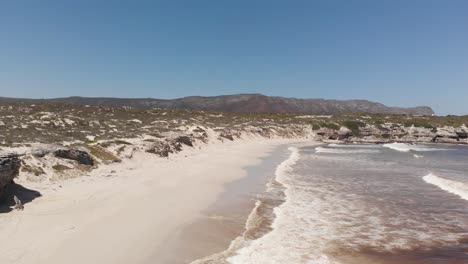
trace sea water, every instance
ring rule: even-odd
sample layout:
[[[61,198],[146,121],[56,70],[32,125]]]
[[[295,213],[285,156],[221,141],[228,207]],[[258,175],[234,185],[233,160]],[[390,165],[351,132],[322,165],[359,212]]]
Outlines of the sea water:
[[[278,166],[265,193],[259,197],[255,208],[246,224],[246,233],[234,241],[229,248],[210,263],[254,264],[293,263],[322,264],[327,263],[468,263],[468,147],[453,145],[411,145],[398,143],[383,145],[330,145],[291,147],[289,157]]]

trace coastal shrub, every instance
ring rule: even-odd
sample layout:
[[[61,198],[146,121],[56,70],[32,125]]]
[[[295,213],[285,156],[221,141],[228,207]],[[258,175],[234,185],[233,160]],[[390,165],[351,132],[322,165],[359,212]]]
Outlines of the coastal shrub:
[[[92,156],[99,159],[104,162],[120,162],[121,160],[113,154],[106,150],[98,146],[94,145],[88,145],[87,147],[89,150]]]
[[[366,124],[360,121],[356,121],[349,120],[342,122],[342,125],[346,127],[352,131],[353,133],[353,135],[358,136],[360,135],[360,128],[366,126]]]
[[[380,119],[376,119],[375,121],[374,119],[374,124],[377,125],[382,125],[386,122],[384,120]]]
[[[338,130],[341,127],[337,124],[333,123],[331,123],[324,122],[320,124],[320,127],[324,127],[325,128]]]
[[[40,167],[29,165],[26,164],[21,167],[22,172],[23,171],[28,172],[35,175],[35,176],[39,176],[40,175],[45,174],[44,170]]]
[[[391,135],[389,134],[381,134],[380,137],[384,139],[390,139],[391,137]]]
[[[72,169],[68,167],[60,164],[56,164],[51,167],[56,171],[60,172],[62,171]]]

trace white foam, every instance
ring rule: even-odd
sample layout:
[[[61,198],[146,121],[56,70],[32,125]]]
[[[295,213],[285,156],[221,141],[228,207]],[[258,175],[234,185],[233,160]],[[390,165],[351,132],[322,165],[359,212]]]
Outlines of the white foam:
[[[468,183],[465,183],[447,179],[443,178],[442,178],[431,173],[423,177],[423,180],[428,183],[432,184],[450,193],[460,196],[463,200],[468,200]]]
[[[348,154],[367,153],[378,153],[381,151],[369,149],[343,149],[331,148],[317,147],[316,149],[315,147],[316,153],[323,153],[342,154]]]
[[[333,144],[328,144],[327,147],[340,148],[379,148],[380,146],[381,145],[375,144],[359,144],[355,143],[351,144],[339,144],[331,143]]]
[[[291,153],[288,159],[281,163],[277,168],[275,173],[277,181],[286,187],[286,202],[274,209],[275,218],[272,224],[272,231],[260,238],[252,241],[248,241],[244,247],[236,251],[235,255],[227,259],[227,262],[233,264],[277,264],[290,263],[325,264],[338,264],[327,256],[323,252],[323,247],[316,245],[313,250],[309,247],[309,243],[301,244],[300,239],[309,228],[305,223],[295,223],[296,219],[293,211],[300,215],[304,215],[303,210],[309,210],[309,206],[302,204],[303,199],[297,199],[293,193],[288,184],[293,174],[293,166],[300,160],[300,154],[298,148],[293,147],[289,148]],[[311,234],[307,239],[314,238]],[[313,229],[312,232],[321,231]]]
[[[404,152],[414,151],[418,152],[431,151],[437,151],[450,150],[448,149],[436,148],[432,148],[424,146],[418,145],[412,145],[404,143],[391,143],[389,144],[384,144],[383,146],[397,151]]]

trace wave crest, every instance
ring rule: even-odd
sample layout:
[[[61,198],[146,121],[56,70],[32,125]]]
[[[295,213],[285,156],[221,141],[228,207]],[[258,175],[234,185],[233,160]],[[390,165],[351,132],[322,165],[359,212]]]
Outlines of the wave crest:
[[[443,178],[442,178],[431,173],[423,177],[423,180],[428,183],[436,186],[447,192],[460,196],[463,200],[468,200],[468,183],[465,183],[447,179]]]
[[[342,149],[332,148],[318,147],[316,148],[315,149],[316,153],[322,153],[341,154],[353,154],[364,153],[362,154],[371,153],[377,153],[381,152],[379,150],[365,149]]]
[[[390,143],[388,144],[384,144],[383,147],[389,148],[397,151],[404,152],[414,151],[418,152],[431,151],[438,151],[449,150],[451,149],[432,148],[424,146],[418,145],[412,145],[404,143]]]

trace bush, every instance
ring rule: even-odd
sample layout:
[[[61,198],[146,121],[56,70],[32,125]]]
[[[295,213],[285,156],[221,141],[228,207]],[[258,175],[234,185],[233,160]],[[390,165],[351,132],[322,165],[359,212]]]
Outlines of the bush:
[[[334,129],[336,130],[340,129],[340,126],[334,123],[324,123],[326,122],[322,123],[321,122],[320,127],[322,127],[330,129]]]
[[[365,123],[358,121],[354,121],[349,120],[342,122],[342,125],[346,127],[352,131],[354,136],[356,136],[360,135],[360,127],[365,127],[366,125]]]

